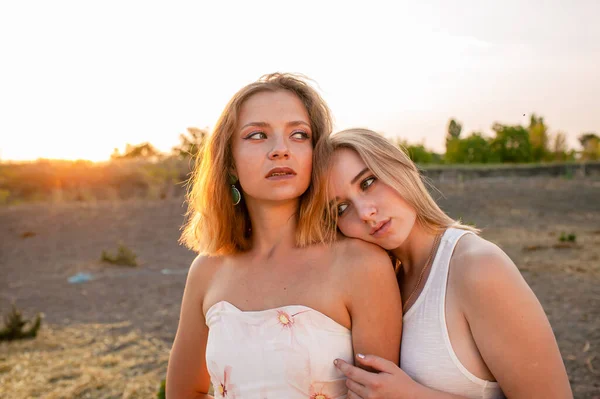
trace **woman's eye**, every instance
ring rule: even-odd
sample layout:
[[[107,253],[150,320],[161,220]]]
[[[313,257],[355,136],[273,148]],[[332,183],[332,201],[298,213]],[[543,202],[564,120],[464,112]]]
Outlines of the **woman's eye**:
[[[339,204],[337,207],[337,212],[338,216],[341,216],[344,212],[348,206],[347,204]]]
[[[360,186],[362,190],[366,190],[369,187],[375,182],[376,178],[374,177],[370,177],[362,181]]]
[[[260,131],[258,132],[253,132],[249,134],[245,137],[245,139],[250,140],[266,139],[267,138],[265,133]]]
[[[301,131],[295,131],[297,132],[293,132],[292,137],[298,139],[307,139],[310,137],[307,132]]]

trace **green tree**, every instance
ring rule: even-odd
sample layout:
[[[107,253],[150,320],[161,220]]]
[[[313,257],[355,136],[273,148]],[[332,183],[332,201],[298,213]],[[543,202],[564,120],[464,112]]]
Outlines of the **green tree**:
[[[461,124],[454,119],[450,119],[447,129],[447,140],[454,138],[456,139],[460,138],[460,136],[462,129],[462,124]]]
[[[600,137],[596,133],[591,132],[580,135],[579,140],[582,147],[582,151],[581,155],[583,160],[596,160],[600,159]]]
[[[557,161],[565,161],[568,159],[566,134],[563,132],[558,132],[551,137],[551,142],[550,149],[552,160]]]
[[[519,125],[512,126],[495,123],[492,128],[496,135],[490,144],[491,148],[492,156],[502,162],[519,163],[530,162],[532,158],[531,144],[528,131],[523,127]]]
[[[445,155],[446,162],[451,163],[480,163],[499,162],[499,159],[495,159],[491,151],[490,140],[483,136],[483,134],[479,132],[475,132],[463,139],[453,139],[447,143],[447,151]]]
[[[177,156],[181,158],[185,158],[190,157],[195,158],[199,153],[208,135],[207,129],[201,129],[193,127],[189,127],[186,134],[180,134],[179,138],[180,142],[178,146],[173,147],[173,153]]]
[[[409,156],[412,161],[418,164],[440,163],[441,159],[440,155],[426,149],[423,143],[417,144],[409,144],[406,140],[402,140],[398,138],[392,140],[392,142]]]
[[[446,142],[446,151],[445,158],[446,162],[453,163],[462,163],[461,147],[461,142],[460,135],[462,131],[462,125],[454,119],[450,119],[447,127]]]
[[[533,161],[538,162],[548,158],[549,153],[548,149],[549,141],[548,132],[548,127],[545,125],[543,117],[539,117],[534,114],[532,114],[530,118],[530,123],[528,129],[529,137],[531,145],[531,157]]]
[[[481,163],[498,162],[500,159],[495,159],[491,151],[490,140],[483,136],[483,134],[479,132],[474,132],[469,136],[462,140],[460,145],[461,151],[464,156],[463,163]]]
[[[429,151],[425,148],[423,144],[405,144],[404,148],[407,154],[408,154],[412,161],[418,164],[427,164],[435,162],[435,158],[436,158],[434,153]]]
[[[445,162],[450,163],[463,163],[463,156],[461,150],[461,140],[458,138],[447,138],[446,143],[446,152],[444,156]]]

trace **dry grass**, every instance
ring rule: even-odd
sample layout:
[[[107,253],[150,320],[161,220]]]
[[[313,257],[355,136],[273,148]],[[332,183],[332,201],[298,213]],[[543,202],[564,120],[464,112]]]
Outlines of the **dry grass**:
[[[137,159],[95,163],[85,161],[39,160],[34,162],[16,163],[0,163],[0,205],[13,205],[22,203],[48,201],[55,203],[77,201],[82,202],[136,198],[157,199],[170,197],[183,191],[183,183],[190,171],[191,161],[171,157],[153,161]]]
[[[166,343],[134,330],[124,334],[118,330],[130,326],[129,322],[109,324],[79,324],[66,327],[43,326],[36,340],[27,340],[0,344],[0,398],[7,399],[42,398],[47,399],[74,398],[145,398],[155,398],[166,369],[169,353]]]

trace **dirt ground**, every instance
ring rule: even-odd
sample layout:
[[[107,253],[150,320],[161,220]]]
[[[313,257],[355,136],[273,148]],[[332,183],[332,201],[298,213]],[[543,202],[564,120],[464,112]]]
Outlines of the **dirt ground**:
[[[37,342],[0,344],[0,397],[87,398],[153,397],[166,370],[166,355],[175,335],[187,268],[195,255],[177,243],[185,209],[181,198],[168,200],[24,205],[0,208],[0,313],[7,314],[12,300],[28,317],[39,311],[46,316]],[[576,398],[600,398],[600,179],[530,178],[486,178],[461,182],[437,182],[435,196],[449,215],[482,228],[484,237],[498,244],[515,262],[543,305],[557,338]],[[142,264],[135,269],[100,263],[102,250],[115,251],[120,241],[137,253]],[[78,272],[91,272],[94,280],[72,285],[66,280]],[[562,233],[576,235],[575,243],[565,244],[558,240]],[[65,362],[80,371],[66,372]],[[141,351],[139,342],[150,342]],[[93,345],[104,342],[102,349]],[[129,344],[118,344],[124,338]]]

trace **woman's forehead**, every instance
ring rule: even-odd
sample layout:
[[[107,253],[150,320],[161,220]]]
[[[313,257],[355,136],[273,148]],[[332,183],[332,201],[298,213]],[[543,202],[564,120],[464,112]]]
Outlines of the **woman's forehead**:
[[[332,159],[332,169],[336,169],[340,171],[353,171],[354,169],[358,169],[362,170],[366,165],[365,163],[356,151],[346,148],[340,148],[335,150]]]
[[[332,164],[330,170],[330,174],[329,185],[330,189],[334,194],[334,196],[338,196],[347,190],[352,189],[356,182],[358,177],[360,177],[368,168],[362,159],[354,150],[343,148],[335,151],[332,158]]]
[[[282,90],[272,92],[268,91],[256,93],[252,95],[244,101],[240,108],[239,121],[241,125],[248,122],[258,122],[271,120],[294,121],[299,120],[310,123],[309,115],[304,105],[298,96],[288,91]]]

